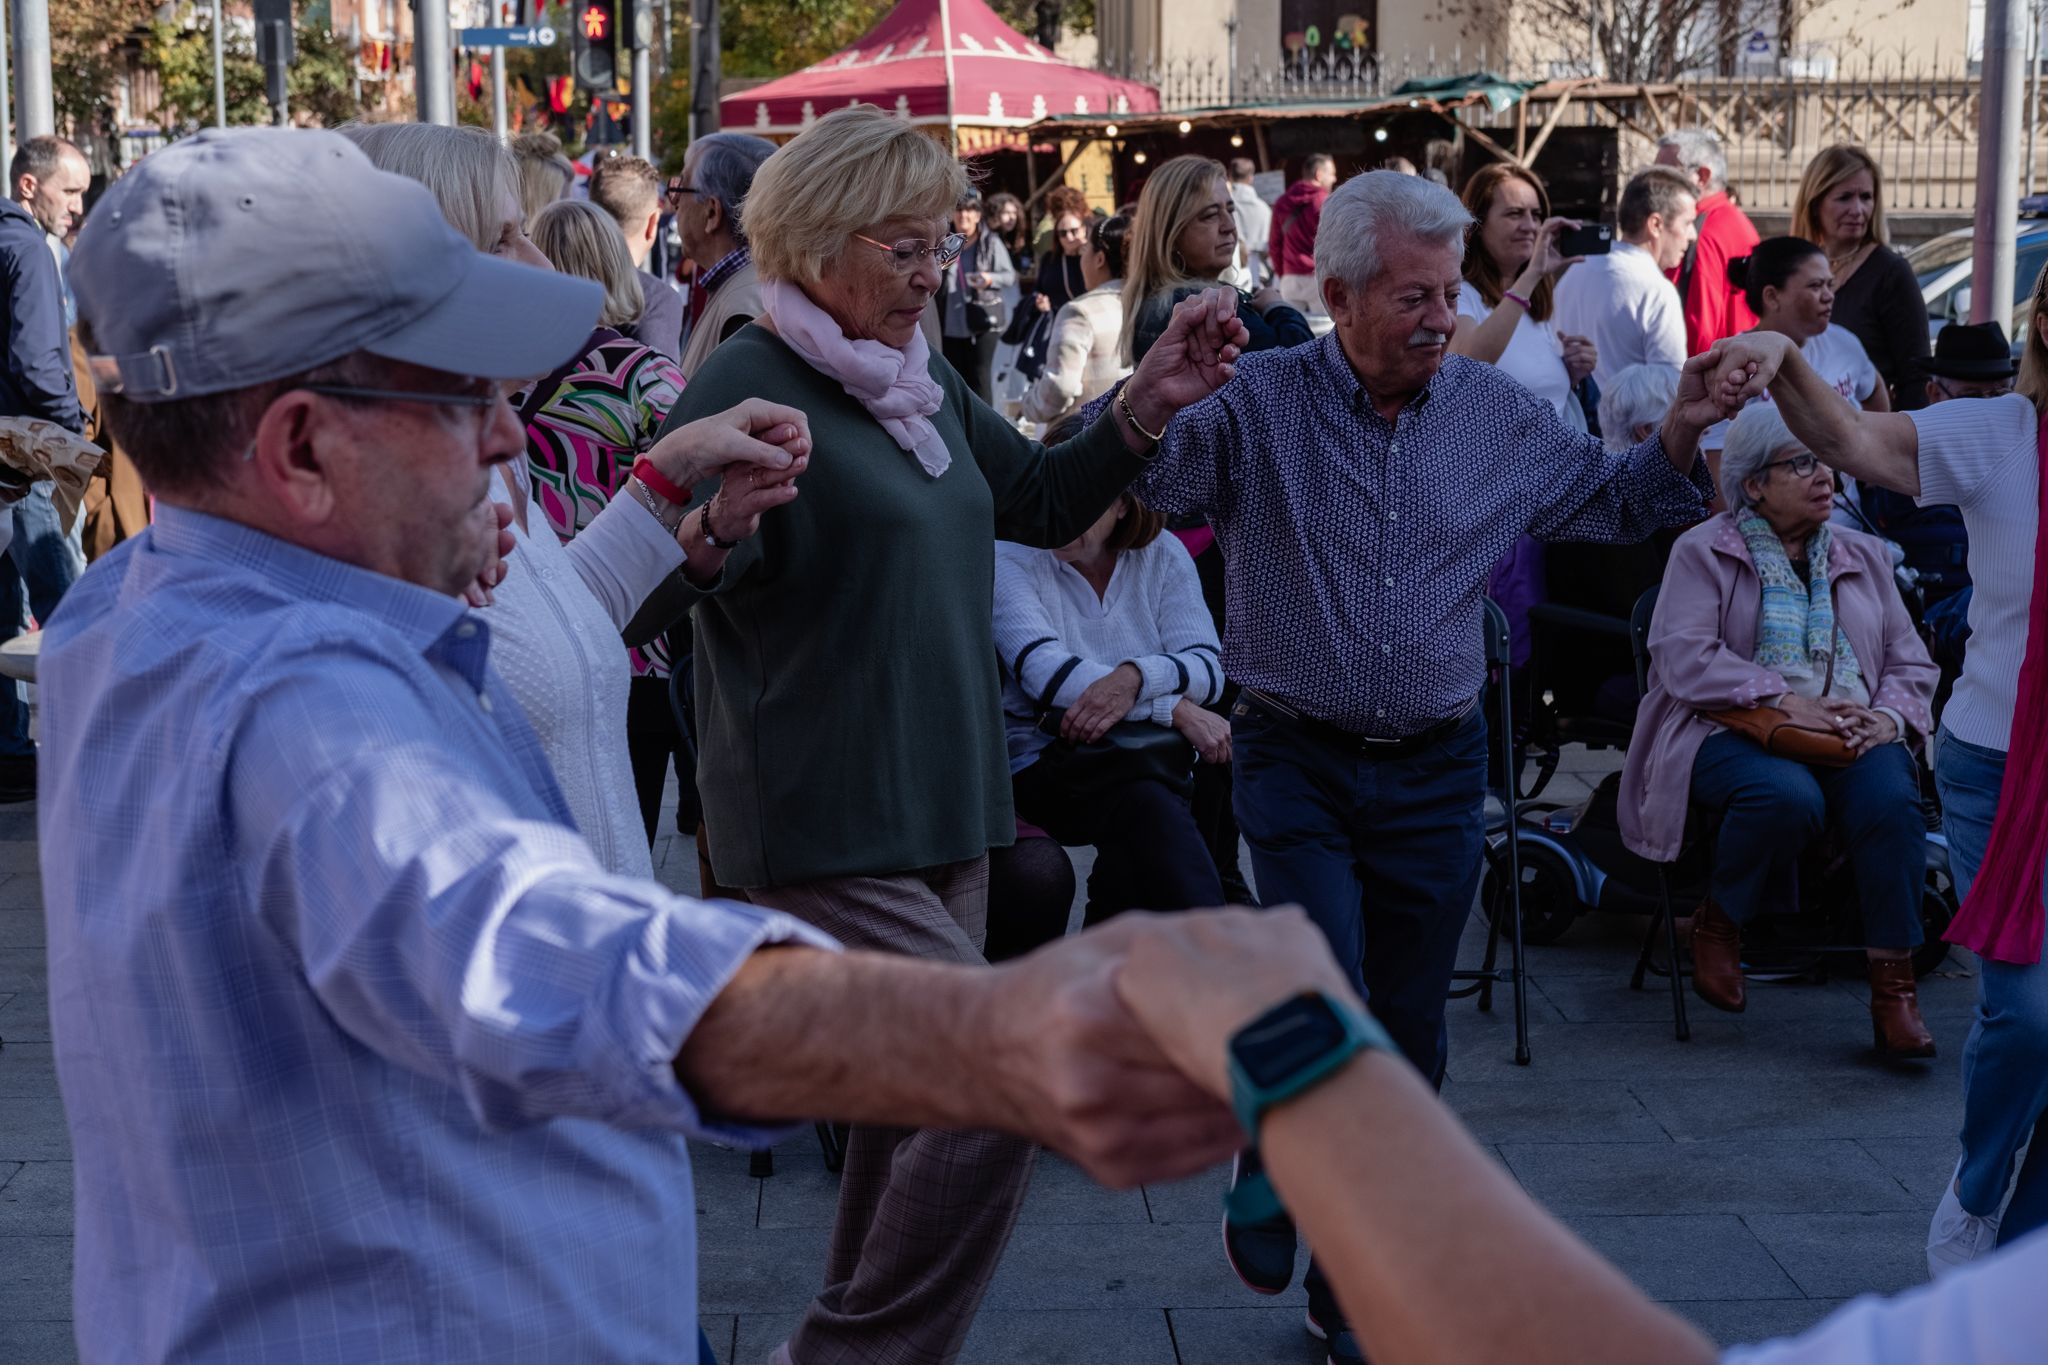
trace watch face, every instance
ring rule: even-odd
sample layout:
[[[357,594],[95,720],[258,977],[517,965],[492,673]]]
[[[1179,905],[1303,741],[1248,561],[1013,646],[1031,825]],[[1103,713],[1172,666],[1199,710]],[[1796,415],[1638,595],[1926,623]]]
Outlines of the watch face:
[[[1232,1041],[1232,1053],[1253,1085],[1265,1090],[1279,1084],[1339,1045],[1346,1036],[1346,1028],[1322,995],[1301,995],[1282,1003],[1238,1032]]]

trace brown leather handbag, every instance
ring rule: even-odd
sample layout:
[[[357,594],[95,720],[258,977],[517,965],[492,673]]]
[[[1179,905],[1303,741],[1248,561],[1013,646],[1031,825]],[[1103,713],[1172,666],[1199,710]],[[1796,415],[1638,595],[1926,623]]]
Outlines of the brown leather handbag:
[[[1837,733],[1808,727],[1797,722],[1783,709],[1773,706],[1758,706],[1753,708],[1725,710],[1702,714],[1708,719],[1753,741],[1770,754],[1813,765],[1832,767],[1848,767],[1859,756]]]

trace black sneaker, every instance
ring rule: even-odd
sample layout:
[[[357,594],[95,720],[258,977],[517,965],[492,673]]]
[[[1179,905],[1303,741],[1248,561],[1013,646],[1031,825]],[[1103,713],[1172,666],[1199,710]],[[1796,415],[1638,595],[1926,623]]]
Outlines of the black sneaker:
[[[1222,1230],[1226,1259],[1244,1286],[1261,1295],[1278,1295],[1292,1284],[1297,1242],[1293,1221],[1284,1213],[1255,1223],[1238,1224],[1226,1214]],[[1242,1150],[1233,1161],[1232,1186],[1260,1170],[1256,1152]]]
[[[1348,1328],[1338,1331],[1329,1343],[1327,1365],[1366,1365],[1365,1358],[1354,1334]]]

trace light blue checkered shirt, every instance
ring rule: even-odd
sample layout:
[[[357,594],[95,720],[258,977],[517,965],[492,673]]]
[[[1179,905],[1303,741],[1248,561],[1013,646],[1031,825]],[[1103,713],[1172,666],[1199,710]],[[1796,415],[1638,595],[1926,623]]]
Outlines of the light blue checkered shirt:
[[[773,1135],[719,1127],[699,1114],[669,1065],[698,1016],[751,951],[766,942],[821,939],[791,919],[606,875],[575,831],[530,727],[487,662],[488,629],[456,601],[192,512],[164,506],[154,527],[92,567],[50,623],[40,664],[43,705],[40,823],[56,1059],[76,1161],[75,1318],[86,1362],[682,1361],[695,1352],[695,1207],[683,1131],[750,1140]]]

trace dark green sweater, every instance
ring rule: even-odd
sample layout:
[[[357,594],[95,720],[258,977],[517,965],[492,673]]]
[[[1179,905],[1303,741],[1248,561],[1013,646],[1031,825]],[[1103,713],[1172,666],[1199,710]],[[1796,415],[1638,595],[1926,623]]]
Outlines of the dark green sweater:
[[[852,875],[889,875],[967,859],[1014,841],[1014,821],[991,623],[995,539],[1055,547],[1078,536],[1143,469],[1108,415],[1066,445],[1048,449],[1027,439],[970,393],[949,364],[934,354],[930,370],[946,397],[933,419],[954,457],[945,474],[934,480],[843,389],[757,325],[723,343],[692,379],[667,420],[671,427],[758,397],[800,408],[809,415],[814,449],[796,501],[765,515],[759,533],[730,554],[722,577],[694,608],[699,776],[714,872],[726,884],[753,889]]]

